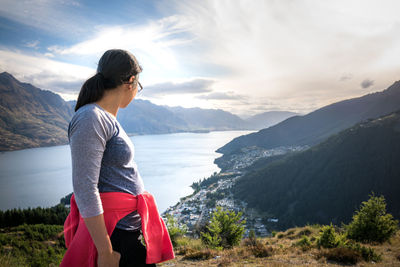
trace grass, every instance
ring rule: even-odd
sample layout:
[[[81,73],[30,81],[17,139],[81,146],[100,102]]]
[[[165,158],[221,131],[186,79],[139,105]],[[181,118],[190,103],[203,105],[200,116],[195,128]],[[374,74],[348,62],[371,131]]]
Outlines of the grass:
[[[368,267],[375,266],[400,266],[400,230],[387,242],[381,244],[375,243],[362,244],[358,243],[352,244],[353,248],[359,246],[358,250],[342,247],[327,249],[323,248],[318,249],[316,245],[321,226],[307,226],[303,227],[292,228],[282,232],[278,232],[272,237],[252,239],[243,239],[240,245],[231,249],[219,250],[210,249],[203,245],[200,239],[194,239],[186,237],[178,238],[175,248],[176,259],[156,265],[160,266],[220,266],[270,266],[274,267],[293,266],[309,266],[313,267],[322,266],[341,266],[348,265]],[[62,230],[62,226],[38,225],[25,225],[0,230],[0,267],[27,266],[58,266],[65,251],[63,239],[59,234]],[[376,254],[382,257],[378,263],[374,261]],[[370,257],[370,261],[365,261],[365,256]]]
[[[293,266],[309,266],[313,267],[322,266],[361,266],[365,267],[378,266],[400,266],[400,230],[389,241],[382,244],[366,243],[368,244],[357,243],[359,247],[364,249],[357,250],[346,247],[342,247],[327,249],[322,248],[318,250],[316,243],[322,226],[317,225],[309,226],[292,228],[282,232],[277,232],[274,236],[263,238],[257,238],[256,241],[247,239],[242,240],[241,245],[231,249],[221,250],[216,250],[208,249],[198,240],[185,237],[178,240],[178,244],[175,249],[177,256],[174,260],[157,265],[160,266],[216,266],[220,267],[227,266],[270,266],[274,267]],[[381,257],[379,262],[364,260],[362,253],[368,253],[372,251]]]

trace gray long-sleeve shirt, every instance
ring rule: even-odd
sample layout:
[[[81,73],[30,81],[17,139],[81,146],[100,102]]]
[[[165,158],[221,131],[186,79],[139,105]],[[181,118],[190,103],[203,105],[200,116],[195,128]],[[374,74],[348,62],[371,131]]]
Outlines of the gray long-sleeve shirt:
[[[94,103],[81,106],[71,120],[68,130],[69,143],[71,148],[73,189],[77,205],[83,218],[95,216],[104,213],[98,192],[123,192],[135,195],[141,194],[144,190],[143,182],[134,159],[134,147],[131,141],[115,117]],[[139,214],[135,211],[125,217],[118,222],[116,226],[118,228],[128,230],[135,230],[141,228],[141,220]]]

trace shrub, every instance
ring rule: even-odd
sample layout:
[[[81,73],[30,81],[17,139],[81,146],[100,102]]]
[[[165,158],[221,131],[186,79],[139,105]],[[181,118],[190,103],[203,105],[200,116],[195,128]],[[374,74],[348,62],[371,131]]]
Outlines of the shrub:
[[[310,234],[312,233],[311,229],[310,229],[307,227],[305,228],[298,233],[298,234],[296,235],[301,237],[305,235],[306,236],[312,235]]]
[[[338,246],[340,242],[340,239],[335,232],[335,230],[332,224],[328,226],[328,225],[322,227],[321,230],[320,235],[317,241],[318,248],[319,247],[330,248],[334,248]]]
[[[345,247],[353,250],[358,252],[362,257],[365,261],[371,261],[378,262],[382,260],[382,259],[381,255],[377,254],[375,250],[373,248],[362,246],[358,243],[352,242],[348,242],[345,246]]]
[[[291,229],[289,230],[288,230],[286,234],[287,236],[292,235],[295,233],[295,230]]]
[[[206,226],[206,232],[201,232],[201,238],[204,243],[208,246],[214,248],[221,249],[226,248],[230,248],[239,244],[243,236],[244,232],[244,228],[245,220],[241,220],[242,214],[241,212],[237,213],[233,211],[221,209],[223,208],[217,206],[217,210],[213,212],[211,220],[208,226]]]
[[[255,232],[252,228],[249,233],[249,236],[246,243],[248,244],[246,245],[254,246],[256,245],[258,240],[257,239]]]
[[[398,221],[393,219],[392,215],[386,213],[386,205],[385,200],[383,196],[377,197],[372,193],[369,200],[362,202],[360,209],[353,216],[352,222],[347,226],[345,226],[348,238],[363,242],[369,242],[373,241],[382,242],[386,241],[392,236],[396,233],[398,226]]]
[[[180,236],[181,237],[186,234],[187,230],[187,226],[185,225],[180,226],[172,215],[168,214],[166,216],[167,222],[166,220],[166,224],[173,246],[177,246],[177,240]]]
[[[334,248],[323,250],[320,254],[325,257],[328,260],[339,262],[345,264],[355,264],[361,260],[361,254],[357,251],[344,247],[336,247],[338,248]]]
[[[312,244],[312,243],[309,238],[305,235],[303,235],[303,236],[300,240],[296,242],[296,246],[297,246],[301,247],[303,251],[305,251],[311,248]]]
[[[252,254],[256,257],[260,258],[264,257],[268,257],[272,255],[273,251],[273,249],[272,247],[268,247],[260,242],[258,240],[255,245],[250,247],[251,249]]]

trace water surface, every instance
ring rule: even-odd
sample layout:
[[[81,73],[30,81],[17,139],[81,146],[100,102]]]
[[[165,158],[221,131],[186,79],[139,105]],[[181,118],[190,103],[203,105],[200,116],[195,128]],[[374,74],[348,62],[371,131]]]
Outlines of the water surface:
[[[170,206],[175,204],[182,197],[192,193],[190,186],[193,182],[209,176],[214,172],[218,172],[219,168],[212,161],[221,155],[214,151],[237,136],[249,133],[249,131],[220,131],[222,132],[198,133],[183,133],[156,135],[133,136],[131,138],[135,146],[135,159],[144,182],[146,190],[152,193],[155,197],[160,211],[164,211]],[[70,151],[69,146],[55,146],[0,153],[0,209],[4,210],[13,208],[42,207],[50,207],[58,204],[61,198],[72,192],[71,167]]]

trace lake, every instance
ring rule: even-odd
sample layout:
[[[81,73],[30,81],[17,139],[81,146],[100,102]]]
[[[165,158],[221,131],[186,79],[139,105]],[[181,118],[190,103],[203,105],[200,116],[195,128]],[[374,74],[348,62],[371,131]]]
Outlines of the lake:
[[[222,155],[214,151],[238,136],[250,133],[250,131],[219,131],[207,133],[183,133],[155,135],[132,136],[131,139],[135,146],[135,159],[144,182],[146,190],[150,192],[155,196],[160,212],[165,211],[168,207],[176,204],[180,198],[192,193],[190,186],[193,182],[208,176],[220,170],[212,161]],[[13,208],[42,207],[50,207],[58,204],[61,198],[72,192],[71,163],[69,145],[61,146],[37,148],[0,153],[0,209],[4,210]]]

